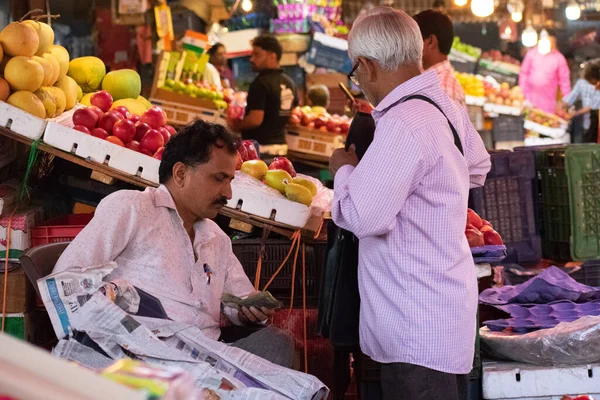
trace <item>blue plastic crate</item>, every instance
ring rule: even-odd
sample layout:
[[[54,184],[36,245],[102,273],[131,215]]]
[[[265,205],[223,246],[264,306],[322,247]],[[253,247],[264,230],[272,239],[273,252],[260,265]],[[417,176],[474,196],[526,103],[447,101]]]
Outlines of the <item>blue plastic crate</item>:
[[[319,67],[330,69],[347,74],[351,72],[352,68],[352,64],[347,51],[347,42],[342,39],[330,37],[327,37],[323,34],[315,33],[309,49],[307,53],[307,62],[316,66]]]
[[[533,193],[532,187],[535,176],[535,162],[533,153],[524,151],[518,152],[500,151],[491,153],[492,168],[488,174],[484,188],[471,189],[469,203],[471,208],[483,218],[489,221],[501,235],[507,248],[507,256],[505,262],[523,263],[536,262],[541,259],[541,238],[536,230]]]
[[[303,68],[296,66],[285,66],[281,68],[292,80],[295,83],[297,90],[303,90],[305,86],[305,74]]]

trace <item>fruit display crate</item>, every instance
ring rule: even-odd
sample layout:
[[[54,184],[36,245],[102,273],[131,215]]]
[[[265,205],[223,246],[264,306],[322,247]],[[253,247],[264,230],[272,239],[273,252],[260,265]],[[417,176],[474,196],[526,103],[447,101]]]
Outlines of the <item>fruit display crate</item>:
[[[77,131],[59,123],[49,122],[46,127],[43,138],[44,143],[87,160],[106,165],[120,171],[130,175],[139,177],[153,183],[158,183],[158,169],[161,161],[146,155],[81,132]]]
[[[0,127],[4,127],[17,134],[33,140],[39,139],[45,131],[47,125],[49,121],[61,123],[72,119],[72,116],[77,107],[65,112],[58,117],[50,119],[45,119],[39,118],[29,113],[0,100]]]
[[[73,215],[65,215],[51,219],[38,226],[33,227],[31,234],[32,246],[38,246],[52,243],[65,242],[69,242],[73,241],[77,234],[82,231],[85,226],[91,221],[93,214],[75,214]]]
[[[330,157],[335,149],[344,147],[346,138],[345,135],[330,133],[298,126],[288,125],[286,135],[286,141],[289,150],[304,153],[321,156]]]
[[[487,101],[486,97],[479,97],[467,95],[465,97],[466,104],[470,106],[476,106],[483,107]]]
[[[524,146],[534,146],[565,145],[570,144],[571,142],[571,138],[570,134],[566,133],[563,137],[555,138],[548,138],[532,136],[526,136],[524,142]]]
[[[532,185],[535,177],[535,163],[533,154],[528,152],[495,151],[490,153],[492,166],[483,188],[476,188],[471,190],[469,202],[472,209],[478,213],[481,217],[489,221],[501,235],[507,248],[507,256],[504,262],[514,262],[518,263],[539,261],[541,257],[541,240],[536,231]]]
[[[544,230],[543,241],[544,256],[556,260],[584,260],[600,258],[600,206],[597,199],[600,194],[600,144],[572,146],[546,150],[542,153],[539,167],[541,178],[542,201]]]
[[[326,242],[316,242],[305,245],[306,253],[305,263],[306,267],[306,295],[307,307],[316,307],[318,302],[321,282],[320,282],[322,270],[325,266],[326,248]],[[262,289],[271,278],[281,264],[290,249],[291,241],[282,239],[268,239],[265,244],[262,260],[261,275],[259,289]],[[250,280],[254,283],[258,259],[261,249],[261,239],[240,239],[232,241],[232,248]],[[290,257],[278,275],[267,289],[274,297],[283,302],[288,307],[292,299],[291,295],[293,263],[294,253]],[[295,307],[301,307],[303,294],[302,287],[302,248],[298,253],[294,289],[294,295],[293,299]]]
[[[495,142],[524,140],[524,135],[523,118],[516,116],[501,115],[494,119],[492,130],[492,137]]]
[[[490,103],[486,103],[484,106],[484,111],[492,115],[520,116],[522,113],[522,108],[518,107],[509,106]],[[521,118],[521,129],[523,124],[523,120]]]
[[[186,125],[196,120],[200,119],[212,123],[217,123],[221,125],[227,126],[227,125],[224,115],[221,111],[182,104],[172,102],[168,102],[151,97],[150,102],[154,105],[161,107],[165,112],[167,116],[167,120],[169,124],[178,125]]]
[[[551,138],[558,139],[565,136],[568,124],[566,122],[562,124],[562,126],[555,128],[543,125],[526,119],[524,122],[524,128],[526,129]]]

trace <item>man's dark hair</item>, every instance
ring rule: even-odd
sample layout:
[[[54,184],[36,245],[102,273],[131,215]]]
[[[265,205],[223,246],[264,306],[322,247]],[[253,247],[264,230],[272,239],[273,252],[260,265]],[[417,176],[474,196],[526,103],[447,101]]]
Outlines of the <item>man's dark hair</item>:
[[[586,81],[591,82],[591,81],[600,82],[600,60],[592,60],[594,61],[587,62],[584,68],[583,76]]]
[[[216,44],[212,45],[207,52],[207,54],[211,57],[215,55],[219,48],[223,47],[224,49],[224,45],[221,43],[214,43]]]
[[[330,98],[330,93],[328,89],[325,85],[314,85],[309,88],[307,94],[308,98],[314,107],[315,106],[328,107]]]
[[[262,35],[252,40],[252,45],[260,48],[266,51],[274,53],[276,56],[278,61],[280,60],[283,52],[282,46],[275,36],[267,34],[266,35]]]
[[[171,137],[165,148],[159,168],[159,182],[164,185],[172,176],[173,167],[178,161],[188,166],[194,166],[205,163],[209,161],[212,147],[224,148],[231,154],[235,154],[237,150],[237,145],[236,141],[227,128],[219,124],[208,123],[202,120],[198,120],[186,126],[177,133]]]
[[[440,52],[446,55],[450,53],[454,37],[454,32],[451,19],[445,13],[435,10],[427,10],[418,14],[413,17],[419,26],[423,39],[427,39],[433,35],[435,35],[437,39]]]

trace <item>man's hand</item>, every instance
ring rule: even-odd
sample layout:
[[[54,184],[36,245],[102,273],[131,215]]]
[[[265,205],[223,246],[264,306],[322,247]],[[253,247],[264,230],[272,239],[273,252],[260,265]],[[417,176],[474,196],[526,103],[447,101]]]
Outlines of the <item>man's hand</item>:
[[[265,321],[275,314],[275,310],[269,309],[265,307],[258,309],[255,307],[241,307],[238,312],[238,316],[241,323],[245,325],[251,325],[260,323]]]
[[[351,165],[355,167],[358,163],[358,159],[355,152],[355,148],[354,144],[350,146],[348,151],[342,148],[335,150],[330,158],[329,163],[329,168],[332,178],[335,178],[335,175],[340,168],[346,165]]]

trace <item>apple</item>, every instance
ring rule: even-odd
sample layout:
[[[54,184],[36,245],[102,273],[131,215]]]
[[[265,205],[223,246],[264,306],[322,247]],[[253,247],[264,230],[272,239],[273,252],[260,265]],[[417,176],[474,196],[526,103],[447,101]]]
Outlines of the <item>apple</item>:
[[[135,124],[136,129],[136,133],[134,139],[139,142],[143,137],[148,130],[152,129],[149,125],[143,122],[140,121]]]
[[[168,130],[170,132],[171,136],[175,135],[177,132],[175,128],[173,126],[169,125],[165,125],[164,128]]]
[[[109,113],[111,113],[115,115],[120,120],[126,119],[123,115],[123,114],[118,111],[114,110],[110,110]]]
[[[259,156],[257,151],[253,143],[249,140],[243,140],[240,145],[238,149],[238,151],[239,151],[243,161],[246,161],[259,159]]]
[[[325,115],[320,115],[314,120],[315,124],[315,128],[318,129],[322,127],[322,126],[326,126],[330,122],[329,118]]]
[[[108,112],[113,104],[113,99],[111,95],[107,91],[103,90],[93,94],[90,99],[90,104],[98,107],[104,112]]]
[[[115,136],[108,136],[105,140],[117,145],[123,147],[125,146],[121,139]]]
[[[467,217],[468,223],[472,224],[476,229],[480,229],[483,225],[483,223],[481,217],[474,211],[472,209],[468,209],[467,213]]]
[[[273,161],[271,163],[268,168],[270,170],[283,170],[289,173],[292,178],[296,176],[296,172],[290,160],[285,157],[275,157]]]
[[[153,156],[153,158],[160,160],[162,160],[162,156],[165,148],[164,147],[160,147],[155,153]]]
[[[135,114],[131,114],[127,119],[135,123],[139,122],[141,117],[139,115]]]
[[[90,130],[85,126],[81,125],[76,125],[72,128],[75,130],[85,133],[89,135],[91,134]]]
[[[340,126],[337,126],[334,130],[333,133],[336,133],[334,134],[338,135],[342,133],[341,127],[340,129]]]
[[[95,106],[88,106],[87,109],[92,110],[97,115],[98,119],[98,120],[102,117],[104,113],[99,107]]]
[[[471,229],[466,229],[465,234],[467,238],[470,247],[479,247],[484,245],[485,244],[483,234],[478,230],[474,228],[469,228]]]
[[[336,129],[337,128],[339,127],[339,122],[336,120],[332,119],[328,121],[326,125],[327,131],[334,133]]]
[[[312,122],[308,123],[309,124],[305,126],[309,129],[314,129],[315,125],[314,121],[313,120]]]
[[[140,147],[138,151],[141,153],[146,155],[150,157],[153,157],[154,152],[153,154],[151,151],[150,151],[141,147]]]
[[[312,123],[313,128],[315,125],[316,127],[315,119],[314,115],[310,114],[305,114],[302,118],[301,123],[303,126],[307,126]]]
[[[74,125],[84,126],[91,130],[95,128],[98,121],[98,117],[96,113],[88,108],[80,108],[75,111],[72,118]]]
[[[228,119],[239,120],[243,119],[244,115],[244,108],[238,105],[230,105],[227,109],[226,114]]]
[[[162,135],[158,130],[154,129],[149,129],[146,133],[140,142],[140,148],[147,150],[153,154],[161,147],[164,146],[164,139]]]
[[[141,117],[140,121],[147,123],[152,129],[157,129],[165,125],[167,121],[166,113],[158,106],[153,106],[145,112]]]
[[[493,230],[487,230],[483,232],[483,238],[486,245],[503,245],[503,241],[499,233],[492,229]]]
[[[346,120],[345,122],[343,119],[339,126],[341,134],[347,134],[349,130],[350,126],[350,123]]]
[[[112,109],[122,114],[124,118],[128,119],[130,115],[131,115],[128,109],[124,106],[119,106]]]
[[[97,137],[101,139],[106,139],[109,135],[104,129],[100,128],[95,128],[91,131],[91,135]]]
[[[161,127],[157,130],[162,134],[164,141],[164,145],[165,145],[169,142],[171,135],[170,131],[164,127]]]
[[[104,129],[107,133],[111,134],[114,126],[116,122],[120,120],[119,115],[121,114],[117,112],[108,112],[103,115],[98,122],[97,127]]]
[[[138,152],[140,151],[140,144],[138,141],[134,140],[130,141],[131,142],[126,143],[125,147],[127,148],[135,151]]]
[[[301,119],[301,117],[300,116],[296,114],[292,114],[289,121],[292,125],[296,126],[300,125]]]
[[[125,144],[133,140],[136,134],[136,128],[134,122],[124,119],[116,122],[113,127],[113,135],[121,139]]]

